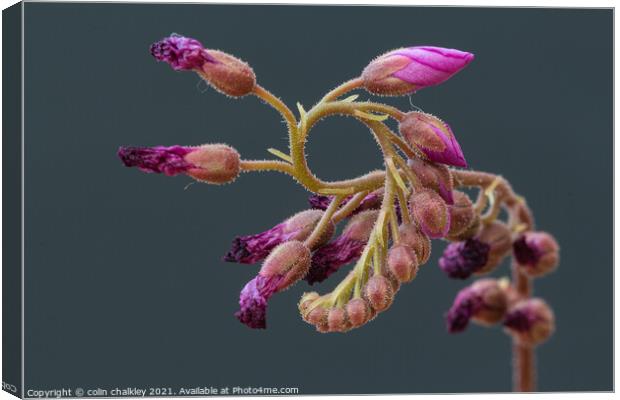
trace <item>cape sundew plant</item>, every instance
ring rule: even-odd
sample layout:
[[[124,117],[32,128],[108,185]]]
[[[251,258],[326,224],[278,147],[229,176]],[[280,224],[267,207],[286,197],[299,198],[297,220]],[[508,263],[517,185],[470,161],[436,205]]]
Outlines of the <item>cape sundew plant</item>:
[[[448,278],[463,279],[490,273],[512,254],[512,280],[483,278],[462,289],[445,315],[447,330],[452,333],[463,332],[470,321],[486,326],[501,324],[513,340],[514,387],[518,392],[535,390],[534,348],[554,332],[554,314],[544,300],[532,297],[532,278],[543,276],[556,268],[559,260],[559,246],[550,234],[534,230],[533,216],[523,197],[516,194],[507,180],[497,175],[467,169],[466,159],[451,127],[434,115],[416,111],[405,112],[386,104],[370,101],[358,101],[358,94],[346,96],[352,91],[362,89],[379,96],[402,96],[442,83],[467,66],[474,58],[473,54],[453,49],[428,46],[402,48],[385,53],[368,64],[359,77],[347,81],[330,91],[307,112],[298,102],[298,117],[279,99],[258,84],[253,70],[247,63],[222,51],[207,49],[197,40],[174,34],[152,45],[150,51],[157,60],[167,62],[174,70],[193,71],[219,92],[231,97],[258,96],[281,114],[288,127],[289,152],[268,149],[278,160],[243,160],[235,149],[225,144],[207,144],[192,146],[120,147],[118,154],[125,165],[150,173],[163,173],[169,176],[185,174],[201,182],[219,184],[233,182],[241,172],[276,171],[289,175],[310,192],[309,207],[261,233],[235,238],[224,260],[244,264],[263,263],[257,275],[242,288],[236,318],[250,328],[265,328],[268,302],[273,295],[302,280],[311,285],[324,280],[344,265],[353,264],[349,274],[329,293],[307,292],[299,300],[300,316],[320,332],[345,332],[364,325],[389,308],[402,285],[413,281],[430,256],[432,238],[449,241],[438,265]],[[382,152],[384,169],[372,171],[355,178],[332,182],[321,180],[308,167],[304,146],[312,128],[321,118],[347,115],[366,125]],[[398,124],[398,134],[383,122],[392,117]],[[477,198],[473,202],[463,188],[478,189]],[[335,238],[336,226],[345,223],[341,233]]]

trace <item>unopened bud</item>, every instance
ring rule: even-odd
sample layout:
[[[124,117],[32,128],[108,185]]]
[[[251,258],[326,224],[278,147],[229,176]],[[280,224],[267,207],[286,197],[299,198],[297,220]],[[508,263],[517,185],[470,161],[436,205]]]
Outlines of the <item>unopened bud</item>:
[[[375,59],[363,70],[362,77],[364,86],[369,92],[380,95],[398,96],[412,93],[420,89],[442,83],[462,69],[474,59],[473,54],[453,49],[429,46],[416,46],[393,50],[382,55]]]
[[[512,233],[505,223],[499,221],[495,221],[483,226],[480,232],[476,237],[476,239],[489,245],[490,247],[487,261],[484,266],[475,271],[476,274],[484,274],[489,272],[496,268],[510,252],[512,247]]]
[[[386,277],[379,275],[370,277],[364,288],[364,294],[371,307],[378,312],[384,311],[386,309],[392,304],[394,296],[393,289],[389,281]]]
[[[311,254],[310,250],[301,242],[297,241],[289,241],[276,246],[265,260],[258,274],[265,277],[278,276],[282,276],[282,280],[278,283],[278,292],[290,286],[305,276],[308,271],[310,266]]]
[[[453,236],[449,235],[445,238],[451,241],[462,241],[473,238],[478,235],[482,227],[482,224],[480,216],[478,213],[474,213],[474,218],[470,226],[465,229],[462,233]]]
[[[506,313],[508,304],[508,299],[506,293],[496,279],[487,279],[479,279],[471,285],[472,291],[476,292],[481,298],[481,307],[471,316],[474,321],[484,325],[491,325],[500,322],[504,317]]]
[[[412,281],[416,276],[419,268],[416,253],[409,246],[403,245],[395,245],[389,250],[387,262],[389,272],[400,282],[406,283]]]
[[[424,264],[429,260],[431,252],[431,242],[428,236],[421,232],[414,223],[400,225],[399,230],[399,238],[398,243],[409,247],[415,251],[420,266]]]
[[[430,162],[417,157],[413,157],[407,161],[408,166],[417,178],[423,187],[434,190],[450,205],[454,203],[453,188],[453,180],[451,172],[446,165]]]
[[[307,292],[302,295],[302,296],[298,304],[298,307],[301,314],[304,319],[309,306],[317,299],[321,296],[316,292]]]
[[[450,229],[448,233],[448,237],[455,237],[460,235],[468,229],[476,220],[476,213],[471,200],[468,195],[460,191],[454,191],[454,203],[450,208]]]
[[[318,331],[323,332],[327,331],[328,327],[328,320],[327,322],[328,310],[320,305],[307,312],[305,319],[307,322],[315,326]]]
[[[399,128],[400,132],[409,144],[422,152],[430,161],[460,167],[468,167],[460,146],[454,134],[448,124],[433,115],[415,111],[417,112],[408,112],[400,122]]]
[[[535,277],[544,275],[554,270],[557,266],[559,262],[559,246],[553,236],[545,232],[526,232],[517,239],[513,245],[513,253],[520,267],[527,275]]]
[[[352,327],[358,327],[363,325],[370,320],[370,309],[368,304],[361,298],[354,298],[347,303],[346,308],[347,316],[350,323]]]
[[[410,199],[410,206],[411,214],[418,224],[423,233],[432,238],[441,238],[446,236],[450,228],[450,217],[448,207],[444,200],[435,192],[427,189],[414,192]]]
[[[504,322],[504,325],[511,334],[519,340],[522,344],[531,345],[536,345],[544,341],[550,337],[555,329],[555,318],[553,312],[543,299],[537,298],[522,300],[509,310]]]
[[[208,144],[194,148],[184,159],[194,166],[188,169],[187,174],[197,180],[215,184],[219,184],[228,183],[234,181],[238,175],[240,170],[240,154],[233,148],[224,144]]]
[[[459,279],[468,279],[473,273],[478,271],[484,267],[487,263],[489,255],[490,247],[487,243],[474,239],[468,239],[464,241],[450,243],[445,249],[439,260],[439,265],[443,272],[447,274],[450,278]]]
[[[344,332],[350,329],[350,325],[347,320],[347,316],[344,308],[338,307],[334,307],[329,310],[327,318],[328,327],[329,331],[334,332]]]

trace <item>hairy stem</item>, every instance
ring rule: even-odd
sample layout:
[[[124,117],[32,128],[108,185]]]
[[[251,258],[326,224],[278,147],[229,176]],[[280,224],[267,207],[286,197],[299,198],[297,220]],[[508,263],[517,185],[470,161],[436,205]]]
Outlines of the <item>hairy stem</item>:
[[[536,383],[535,350],[533,346],[527,345],[522,343],[513,337],[512,353],[513,351],[513,391],[518,392],[532,392],[536,390]],[[525,298],[529,298],[532,293],[532,286],[530,278],[520,272],[516,262],[513,259],[512,270],[512,275],[515,288],[519,295]]]

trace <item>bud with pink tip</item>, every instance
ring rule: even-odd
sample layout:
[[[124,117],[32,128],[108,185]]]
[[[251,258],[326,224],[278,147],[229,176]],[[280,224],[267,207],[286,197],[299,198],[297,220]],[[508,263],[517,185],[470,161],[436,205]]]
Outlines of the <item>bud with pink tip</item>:
[[[269,299],[276,293],[286,289],[299,280],[307,273],[310,265],[310,250],[300,241],[290,241],[277,246],[265,261],[258,275],[244,286],[240,294],[240,310],[234,314],[239,321],[253,329],[266,329],[266,316]]]
[[[506,295],[496,279],[482,279],[463,289],[458,293],[451,308],[446,314],[446,324],[447,328],[450,333],[457,333],[465,330],[470,320],[477,322],[484,325],[489,325],[497,323],[502,320],[506,312],[508,302]]]
[[[412,281],[416,277],[419,267],[418,260],[415,251],[407,245],[397,244],[390,249],[388,253],[387,264],[389,272],[400,282],[404,283]]]
[[[536,345],[542,343],[551,336],[555,329],[555,320],[554,313],[544,300],[537,298],[533,298],[520,301],[511,308],[505,318],[504,325],[511,334],[518,339],[520,343],[528,345]]]
[[[426,87],[437,85],[445,81],[462,69],[473,60],[474,54],[458,50],[431,46],[415,46],[417,47],[401,48],[385,53],[374,60],[364,69],[362,76],[364,87],[373,94],[395,96],[409,94]]]
[[[397,243],[407,246],[414,250],[418,259],[419,265],[425,264],[429,259],[431,252],[431,242],[428,236],[421,232],[415,224],[416,223],[409,223],[399,225],[399,238]]]
[[[173,146],[167,147],[163,146],[149,147],[121,147],[118,151],[118,156],[126,167],[136,167],[145,173],[163,173],[168,176],[174,176],[180,174],[185,174],[197,180],[214,184],[222,184],[234,181],[240,172],[240,155],[234,148],[224,144],[206,144],[201,146]]]
[[[450,216],[447,204],[436,192],[428,189],[423,189],[413,193],[410,199],[410,205],[411,214],[424,234],[431,238],[441,238],[446,236],[450,228]]]
[[[417,157],[415,157],[408,160],[407,164],[418,179],[423,187],[435,190],[446,202],[446,203],[451,205],[454,203],[453,188],[453,180],[451,172],[446,165],[430,162]]]
[[[468,195],[460,191],[454,191],[454,203],[450,208],[450,229],[448,233],[448,238],[457,238],[462,234],[467,231],[470,226],[475,222],[477,215],[471,200]]]
[[[311,284],[323,281],[342,266],[350,263],[359,258],[368,240],[378,215],[378,210],[368,210],[355,215],[349,221],[343,230],[342,234],[333,241],[324,245],[316,250],[312,257],[312,262],[309,273],[304,279]]]
[[[301,241],[308,238],[325,212],[318,210],[305,210],[294,215],[283,222],[264,232],[258,234],[238,237],[233,240],[232,247],[230,251],[223,257],[224,261],[241,263],[246,264],[253,264],[265,258],[273,248],[282,243],[291,240],[296,240]],[[335,228],[331,222],[319,241],[319,244],[325,243],[332,235]]]
[[[151,45],[151,54],[159,61],[167,62],[176,70],[194,70],[214,88],[224,94],[235,97],[243,96],[252,92],[256,85],[256,78],[252,69],[248,64],[233,56],[218,50],[205,49],[200,42],[194,39],[174,34]]]
[[[438,118],[430,114],[419,112],[408,112],[400,122],[399,127],[400,132],[409,144],[422,152],[430,161],[460,167],[468,167],[460,146],[449,125]]]
[[[559,262],[559,246],[553,236],[545,232],[526,232],[517,239],[513,244],[513,253],[522,271],[531,276],[536,277],[544,275],[554,270],[557,266]]]
[[[476,237],[476,239],[490,246],[487,262],[479,269],[475,271],[475,274],[485,274],[495,269],[511,251],[512,247],[512,233],[506,224],[500,221],[495,221],[491,223],[484,225]]]
[[[368,303],[361,298],[354,298],[349,301],[346,306],[347,317],[352,327],[358,327],[363,325],[368,322],[371,318],[371,311],[369,307]]]
[[[394,292],[391,284],[386,277],[380,275],[376,275],[369,278],[364,288],[364,295],[369,304],[375,311],[380,312],[384,311],[392,304],[394,297]]]

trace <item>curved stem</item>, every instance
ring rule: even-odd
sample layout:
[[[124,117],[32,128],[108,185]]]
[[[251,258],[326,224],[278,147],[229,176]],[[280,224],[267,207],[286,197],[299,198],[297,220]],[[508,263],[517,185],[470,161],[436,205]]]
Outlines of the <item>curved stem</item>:
[[[278,98],[266,89],[261,86],[257,84],[254,88],[253,94],[262,99],[278,111],[287,122],[289,130],[292,137],[296,129],[297,123],[296,119],[294,115],[290,109]]]
[[[304,242],[304,243],[308,248],[313,249],[317,244],[328,227],[331,222],[332,217],[337,210],[344,199],[344,196],[336,196],[332,201],[328,207],[324,212],[321,218],[313,230],[311,234]]]
[[[362,86],[363,81],[362,81],[361,77],[357,77],[343,83],[335,88],[329,92],[320,100],[319,104],[326,102],[331,101],[349,92]]]
[[[353,196],[343,207],[336,212],[332,218],[332,221],[336,224],[342,220],[350,215],[359,205],[365,197],[369,192],[367,191],[362,191]]]

